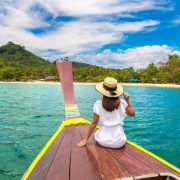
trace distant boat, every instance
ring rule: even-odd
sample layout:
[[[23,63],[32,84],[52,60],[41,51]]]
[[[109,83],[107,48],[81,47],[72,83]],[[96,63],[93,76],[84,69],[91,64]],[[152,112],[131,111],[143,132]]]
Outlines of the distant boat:
[[[47,76],[43,79],[46,81],[54,81],[55,80],[55,76]]]
[[[22,178],[24,180],[28,179],[31,180],[82,180],[113,180],[121,179],[126,180],[140,179],[149,180],[176,180],[180,179],[180,169],[174,166],[152,153],[132,142],[128,141],[124,147],[120,149],[112,149],[99,146],[95,141],[92,134],[86,147],[80,148],[76,145],[83,137],[86,133],[90,122],[82,118],[79,112],[75,99],[73,86],[72,69],[72,64],[69,62],[57,62],[57,66],[61,82],[65,106],[65,116],[64,120],[58,129],[37,156],[28,169]]]
[[[140,82],[140,79],[136,78],[127,78],[129,79],[125,80],[125,82],[135,83]]]

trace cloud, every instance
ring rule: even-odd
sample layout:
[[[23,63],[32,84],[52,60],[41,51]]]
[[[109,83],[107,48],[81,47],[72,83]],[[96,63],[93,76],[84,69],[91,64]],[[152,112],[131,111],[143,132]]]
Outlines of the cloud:
[[[141,62],[133,61],[133,53],[138,53],[138,48],[133,49],[129,49],[125,51],[115,53],[110,50],[105,50],[99,54],[92,54],[106,45],[122,42],[130,33],[136,33],[144,31],[148,32],[154,30],[161,23],[155,19],[138,17],[138,12],[153,10],[161,10],[170,4],[162,0],[158,2],[154,0],[126,0],[87,0],[83,1],[79,0],[30,0],[26,1],[20,0],[13,1],[1,0],[0,3],[0,45],[6,44],[9,41],[23,45],[29,50],[36,53],[36,54],[49,59],[56,59],[63,56],[77,57],[81,58],[85,55],[89,61],[92,57],[92,62],[106,65],[110,62],[110,66],[114,67],[114,64],[118,64],[118,67],[122,67],[117,63],[120,62],[125,67],[132,64],[138,67],[145,66]],[[139,57],[145,58],[144,54],[139,52]],[[148,56],[146,57],[148,62],[153,58]],[[140,50],[146,51],[145,47],[140,47]],[[128,17],[128,21],[124,20]],[[168,51],[166,48],[162,48],[167,50],[164,53]],[[42,33],[37,33],[39,31]]]
[[[168,56],[172,54],[180,54],[180,51],[176,51],[172,48],[166,45],[158,46],[160,45],[154,45],[152,46],[145,46],[133,48],[130,48],[126,50],[121,50],[120,48],[117,52],[113,52],[109,49],[105,49],[102,53],[92,54],[83,54],[72,57],[70,58],[73,60],[80,61],[88,63],[92,63],[98,65],[106,67],[117,68],[123,68],[132,67],[136,69],[144,68],[148,66],[151,62],[155,64],[161,61],[163,61],[167,60]]]
[[[176,25],[180,25],[180,17],[179,15],[176,19],[172,20],[172,24]]]
[[[146,20],[148,21],[135,22],[121,23],[121,24],[105,22],[98,23],[96,22],[90,22],[92,23],[81,21],[75,22],[71,22],[61,23],[61,27],[57,28],[55,32],[54,31],[43,35],[36,35],[28,31],[26,31],[20,28],[16,28],[7,26],[0,26],[1,38],[1,44],[7,43],[7,41],[11,41],[25,45],[28,49],[33,51],[39,49],[37,50],[42,50],[55,49],[60,51],[64,53],[70,52],[75,54],[81,52],[86,51],[90,51],[95,50],[104,46],[104,45],[123,41],[124,33],[133,33],[145,30],[146,28],[154,26],[160,22],[151,20]]]
[[[58,14],[61,14],[71,16],[77,16],[82,17],[80,16],[99,15],[115,14],[118,13],[120,14],[125,13],[129,13],[146,10],[150,10],[151,9],[160,7],[162,5],[157,4],[154,0],[139,0],[135,1],[113,0],[89,0],[83,1],[79,0],[73,1],[75,0],[60,0],[62,1],[54,0],[39,0],[38,3],[42,5],[46,10],[50,12],[55,16]]]
[[[36,52],[50,49],[54,49],[62,53],[76,53],[88,51],[93,51],[103,47],[105,45],[122,41],[125,33],[133,33],[147,30],[159,24],[157,20],[148,19],[129,22],[119,22],[115,20],[106,19],[107,15],[115,17],[116,16],[121,17],[134,15],[133,13],[161,7],[163,5],[155,3],[155,0],[138,0],[134,1],[112,0],[88,0],[84,1],[76,0],[76,3],[72,0],[31,0],[25,1],[19,0],[10,2],[2,0],[0,3],[0,37],[1,35],[0,43],[1,45],[11,41],[25,46],[29,50]],[[71,21],[56,21],[56,17],[60,16],[65,16],[80,17]],[[44,33],[33,33],[38,29],[44,30],[49,29]]]
[[[150,20],[148,21],[136,22],[128,23],[116,24],[105,22],[98,23],[96,22],[90,22],[92,23],[82,21],[76,22],[64,23],[61,28],[60,28],[55,32],[50,33],[41,37],[44,41],[50,43],[45,45],[47,46],[45,47],[51,46],[51,48],[55,49],[59,49],[63,52],[65,53],[70,52],[75,54],[79,52],[96,50],[96,49],[100,48],[105,45],[108,44],[119,42],[121,42],[124,36],[124,33],[133,33],[141,31],[148,27],[158,24],[158,23],[159,22]]]
[[[20,29],[25,30],[28,28],[39,27],[43,27],[48,25],[47,23],[43,21],[43,14],[40,14],[42,13],[32,11],[31,8],[33,6],[33,2],[34,1],[30,0],[24,3],[23,1],[18,0],[16,1],[12,1],[14,2],[10,3],[7,1],[1,1],[0,4],[0,18],[1,16],[0,24],[6,27],[11,27],[15,29]]]

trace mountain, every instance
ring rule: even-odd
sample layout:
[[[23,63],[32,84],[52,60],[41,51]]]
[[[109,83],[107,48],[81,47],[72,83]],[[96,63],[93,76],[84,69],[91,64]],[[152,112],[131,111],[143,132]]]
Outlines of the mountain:
[[[55,62],[52,63],[42,58],[37,56],[30,52],[26,50],[24,46],[21,46],[17,44],[11,43],[13,42],[8,42],[7,44],[0,47],[0,80],[11,81],[22,81],[37,80],[46,78],[50,77],[51,79],[52,75],[56,80],[58,80],[58,76],[56,67]],[[84,63],[76,62],[72,62],[73,66],[73,70],[74,76],[75,81],[85,81],[88,79],[84,77],[86,77],[86,73],[91,73],[91,69],[95,70],[104,69],[97,66]],[[90,75],[89,77],[88,75],[89,81],[91,81]]]
[[[11,42],[7,43],[7,44],[0,47],[0,61],[5,63],[7,65],[15,65],[21,67],[45,67],[51,64],[50,62],[46,61],[43,59],[26,50],[24,46],[22,46],[15,44]]]
[[[44,78],[45,76],[52,75],[57,75],[55,64],[49,62],[42,58],[41,58],[26,50],[24,46],[22,46],[15,44],[11,42],[8,42],[7,44],[0,47],[0,79],[3,80],[8,80],[12,79],[17,80],[31,80]]]

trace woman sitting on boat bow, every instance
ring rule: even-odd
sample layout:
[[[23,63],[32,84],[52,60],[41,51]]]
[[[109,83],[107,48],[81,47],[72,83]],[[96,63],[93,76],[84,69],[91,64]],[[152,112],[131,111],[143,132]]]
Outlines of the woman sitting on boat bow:
[[[123,89],[121,85],[117,83],[117,80],[113,78],[109,77],[105,78],[104,82],[98,83],[96,86],[96,90],[102,94],[103,96],[102,100],[99,100],[95,102],[93,109],[94,113],[92,122],[86,136],[77,144],[79,147],[83,147],[87,144],[88,140],[96,126],[98,123],[101,127],[96,131],[94,135],[95,139],[99,145],[106,147],[113,148],[120,148],[124,146],[126,142],[126,136],[123,129],[124,121],[124,117],[125,119],[126,115],[133,116],[135,115],[135,112],[130,100],[130,97],[128,93],[123,93]],[[125,100],[119,98],[118,97],[123,94]]]

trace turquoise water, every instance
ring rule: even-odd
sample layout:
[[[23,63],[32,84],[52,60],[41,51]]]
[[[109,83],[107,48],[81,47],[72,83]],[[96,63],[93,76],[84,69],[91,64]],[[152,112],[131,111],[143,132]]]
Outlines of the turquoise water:
[[[21,177],[37,154],[46,143],[56,130],[63,119],[64,114],[63,99],[60,84],[21,84],[7,83],[9,84],[0,83],[0,179],[6,180],[16,179],[20,179]],[[132,118],[126,118],[125,127],[125,131],[129,140],[133,141],[139,144],[173,164],[180,168],[180,158],[179,154],[180,150],[180,97],[180,89],[170,88],[133,87],[123,87],[131,96],[132,101],[136,111],[136,116]],[[80,111],[83,117],[88,119],[92,119],[92,110],[93,104],[96,100],[101,98],[101,95],[96,92],[93,85],[75,85],[75,91]]]

